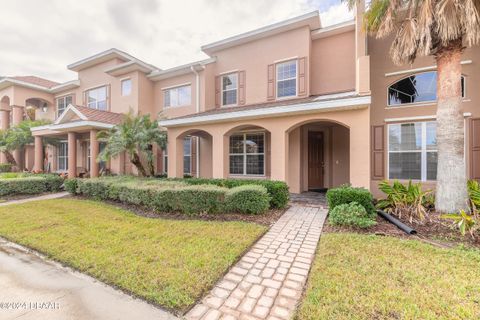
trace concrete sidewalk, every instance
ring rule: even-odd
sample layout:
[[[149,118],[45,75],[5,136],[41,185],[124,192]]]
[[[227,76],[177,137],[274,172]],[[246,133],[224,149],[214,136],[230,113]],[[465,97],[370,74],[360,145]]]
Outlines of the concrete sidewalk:
[[[61,192],[57,193],[48,194],[40,196],[39,196],[22,199],[16,200],[12,200],[1,203],[0,202],[0,206],[6,206],[10,205],[17,204],[25,203],[33,201],[46,200],[60,198],[67,196],[70,193],[66,192]]]
[[[115,319],[147,319],[168,320],[179,319],[169,313],[104,284],[90,277],[62,266],[54,262],[46,260],[41,256],[31,252],[24,248],[0,238],[0,319],[31,319],[40,320],[44,319],[53,320],[68,319],[89,320],[100,319],[104,320]]]

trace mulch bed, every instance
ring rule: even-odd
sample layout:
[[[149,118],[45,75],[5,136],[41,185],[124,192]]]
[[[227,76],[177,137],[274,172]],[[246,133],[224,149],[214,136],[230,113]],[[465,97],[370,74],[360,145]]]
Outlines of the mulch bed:
[[[454,228],[450,222],[440,218],[438,213],[430,213],[430,219],[420,224],[415,222],[411,223],[406,219],[399,219],[404,223],[417,231],[417,235],[408,235],[394,225],[388,222],[379,216],[377,216],[377,224],[367,229],[334,226],[329,224],[327,220],[324,227],[323,232],[337,233],[346,232],[354,232],[364,234],[374,234],[380,236],[391,236],[400,238],[420,240],[440,247],[454,247],[461,244],[470,247],[480,248],[480,237],[473,239],[468,233],[463,237],[458,230]]]
[[[269,210],[267,213],[259,215],[254,215],[231,213],[205,214],[195,215],[186,215],[186,214],[171,212],[173,213],[158,212],[144,208],[144,207],[108,200],[102,200],[102,202],[127,210],[132,212],[140,216],[148,218],[156,218],[180,220],[191,220],[214,221],[238,221],[251,222],[267,226],[273,225],[288,208],[284,209],[279,209]],[[90,198],[76,195],[76,196],[70,195],[64,198],[91,200]]]

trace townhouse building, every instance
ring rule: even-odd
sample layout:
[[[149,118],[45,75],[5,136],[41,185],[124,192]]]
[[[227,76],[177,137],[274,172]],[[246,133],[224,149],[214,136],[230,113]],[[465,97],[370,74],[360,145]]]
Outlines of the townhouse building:
[[[367,36],[362,28],[363,6],[357,6],[354,20],[327,27],[322,26],[318,12],[313,12],[203,46],[207,59],[163,70],[116,49],[108,50],[69,65],[68,69],[77,72],[78,79],[64,83],[58,83],[36,77],[5,77],[0,80],[0,125],[3,129],[19,123],[23,118],[50,119],[51,124],[31,129],[36,143],[14,153],[21,169],[41,171],[68,172],[68,176],[87,175],[95,178],[103,169],[115,174],[136,174],[135,169],[124,155],[99,163],[95,160],[104,144],[96,138],[98,131],[108,129],[119,123],[128,111],[160,118],[160,123],[168,132],[168,146],[166,150],[155,149],[156,158],[155,169],[158,174],[166,173],[170,177],[194,176],[212,178],[255,178],[287,181],[293,193],[330,188],[347,183],[368,188],[378,195],[377,184],[384,179],[416,180],[434,188],[436,176],[436,67],[433,57],[419,58],[413,65],[395,66],[389,58],[390,39],[377,39]],[[480,76],[479,67],[480,49],[465,49],[462,71],[463,110],[465,119],[465,154],[469,178],[480,179],[480,96],[475,88]],[[54,145],[44,145],[45,137],[59,141]]]

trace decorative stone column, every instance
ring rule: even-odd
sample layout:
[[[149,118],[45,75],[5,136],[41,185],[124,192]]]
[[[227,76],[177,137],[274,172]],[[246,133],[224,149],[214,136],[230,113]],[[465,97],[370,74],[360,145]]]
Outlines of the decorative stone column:
[[[43,172],[43,146],[42,137],[40,136],[35,136],[34,139],[34,166],[33,170],[36,172]]]
[[[95,178],[93,177],[98,177],[99,173],[99,162],[98,164],[97,159],[99,152],[99,143],[97,137],[97,130],[91,130],[90,133],[90,177]]]
[[[74,178],[76,177],[77,161],[76,157],[77,145],[77,137],[75,132],[69,132],[68,135],[68,178]]]

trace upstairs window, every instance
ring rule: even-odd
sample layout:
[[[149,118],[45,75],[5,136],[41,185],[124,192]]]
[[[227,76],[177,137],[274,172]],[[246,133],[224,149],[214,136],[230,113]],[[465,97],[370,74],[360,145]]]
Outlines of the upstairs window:
[[[121,81],[121,92],[122,96],[128,96],[131,94],[132,90],[132,83],[131,79],[125,79]]]
[[[293,60],[291,61],[284,62],[276,65],[276,78],[277,98],[282,98],[296,96],[297,94],[297,60]]]
[[[429,72],[419,73],[400,80],[391,85],[388,89],[388,106],[395,106],[405,104],[428,102],[435,102],[437,99],[437,72],[435,71]],[[462,76],[461,80],[462,92],[462,97],[465,97],[465,77]]]
[[[236,73],[226,75],[222,76],[222,104],[223,106],[230,105],[236,105],[237,103],[238,91],[238,74]]]
[[[56,99],[57,109],[57,117],[60,117],[65,110],[68,106],[69,105],[73,103],[73,97],[72,95],[68,95]]]
[[[106,111],[108,108],[108,93],[106,85],[101,87],[97,88],[86,91],[86,95],[87,107],[94,109]]]
[[[191,85],[184,85],[186,86],[181,86],[164,90],[164,107],[168,108],[169,107],[174,107],[191,105]]]

